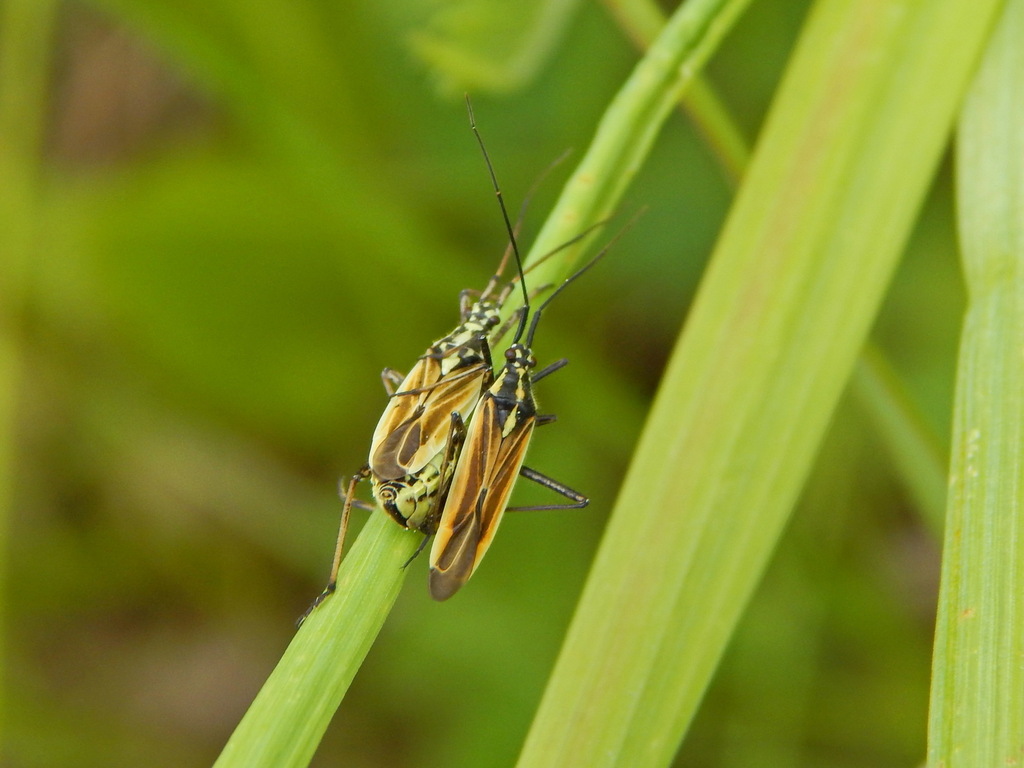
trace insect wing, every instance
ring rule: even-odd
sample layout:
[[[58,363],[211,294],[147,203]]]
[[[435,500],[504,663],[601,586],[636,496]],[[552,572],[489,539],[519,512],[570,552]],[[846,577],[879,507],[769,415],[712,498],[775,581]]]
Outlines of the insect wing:
[[[470,425],[465,446],[459,460],[431,550],[429,584],[431,595],[437,600],[449,599],[468,580],[488,549],[503,515],[522,464],[535,424],[532,417],[517,423],[513,414],[508,417],[513,423],[504,436],[495,399],[486,395]]]
[[[489,383],[491,368],[485,363],[479,363],[445,376],[441,360],[429,354],[419,359],[390,400],[376,427],[371,445],[370,465],[375,475],[382,480],[393,480],[418,472],[443,450],[448,436],[451,414],[456,412],[467,418],[476,405],[482,390]]]
[[[428,536],[434,533],[453,473],[455,463],[465,439],[465,430],[461,416],[458,412],[450,414],[450,425],[444,450],[435,456],[416,473],[393,480],[383,480],[371,474],[372,487],[374,497],[394,520],[405,527],[419,530]]]

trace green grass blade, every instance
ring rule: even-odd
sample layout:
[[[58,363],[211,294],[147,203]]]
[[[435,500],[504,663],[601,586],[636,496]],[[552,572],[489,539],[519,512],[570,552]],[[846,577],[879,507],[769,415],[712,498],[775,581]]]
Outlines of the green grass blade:
[[[961,95],[1000,3],[975,1],[824,0],[816,5],[760,140],[755,157],[720,240],[685,331],[673,355],[577,612],[519,762],[520,766],[656,766],[670,763],[737,620],[784,526],[833,409],[851,371],[943,151]]]
[[[903,481],[923,519],[937,537],[942,535],[946,497],[946,468],[948,461],[943,447],[911,399],[903,384],[879,349],[870,344],[865,347],[854,371],[852,387],[865,411],[872,419]]]
[[[304,623],[226,745],[215,765],[219,768],[284,768],[308,765],[323,734],[398,595],[405,576],[404,565],[422,538],[401,528],[384,514],[373,514],[343,562],[336,593],[320,605]]]
[[[1024,761],[1024,475],[1024,258],[1024,47],[1024,1],[1010,0],[966,101],[958,141],[959,224],[969,299],[961,341],[955,409],[950,491],[933,667],[928,757],[930,766],[1007,766]]]
[[[851,386],[861,405],[873,421],[918,508],[933,531],[941,535],[945,510],[946,471],[948,460],[935,434],[930,429],[882,351],[869,341],[855,370]],[[682,95],[682,103],[698,131],[718,159],[731,181],[737,185],[749,162],[750,152],[736,121],[714,89],[702,75],[696,75],[690,88]],[[665,24],[665,17],[655,4],[646,0],[631,0],[625,2],[608,3],[610,11],[628,36],[643,49],[647,49]]]
[[[750,149],[735,118],[720,99],[703,74],[694,74],[690,87],[682,94],[680,106],[689,114],[696,128],[720,162],[732,182],[737,183],[750,159]],[[605,4],[624,32],[640,50],[646,51],[662,31],[666,23],[666,16],[653,0],[629,0],[622,2],[607,0]]]
[[[741,12],[750,0],[691,0],[680,7],[633,71],[602,117],[588,151],[567,183],[525,260],[531,263],[573,238],[587,227],[610,216],[647,155],[666,118]],[[550,259],[534,271],[534,284],[543,284],[566,272],[566,264],[572,264],[583,248],[583,244],[563,250],[560,259]]]
[[[554,52],[579,4],[579,0],[534,0],[513,4],[492,0],[472,0],[457,3],[429,4],[430,10],[426,17],[408,36],[409,47],[433,72],[441,91],[449,93],[484,90],[503,92],[521,88],[535,77],[537,73]],[[413,7],[409,16],[414,18],[417,8]]]

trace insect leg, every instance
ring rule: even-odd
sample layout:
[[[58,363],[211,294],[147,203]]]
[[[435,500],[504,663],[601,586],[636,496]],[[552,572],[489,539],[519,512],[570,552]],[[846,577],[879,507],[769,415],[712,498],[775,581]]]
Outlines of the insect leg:
[[[571,499],[574,503],[566,504],[544,505],[513,507],[508,507],[506,511],[537,511],[546,510],[579,509],[587,506],[589,502],[588,498],[565,485],[549,477],[527,467],[523,466],[520,470],[520,476],[532,481],[561,495],[566,498]]]
[[[403,569],[407,568],[421,553],[425,548],[431,537],[429,534],[425,534],[421,542],[413,554],[405,561],[401,567]]]
[[[555,422],[557,419],[557,414],[539,414],[535,416],[535,426],[541,426]]]
[[[351,511],[355,498],[355,490],[358,483],[370,476],[369,466],[365,466],[351,477],[344,499],[343,507],[337,542],[328,584],[322,597],[326,596],[334,591],[336,587],[337,577],[340,566]]]
[[[456,411],[451,413],[451,422],[444,461],[444,468],[452,467],[454,470],[454,464],[465,440],[466,432],[464,421],[460,413]],[[447,495],[451,481],[451,474],[446,479],[442,479],[439,491],[439,507]]]
[[[375,505],[357,498],[353,498],[351,502],[351,506],[370,513],[376,509]],[[347,489],[350,484],[345,482],[344,478],[340,478],[338,485],[338,494],[343,504],[346,503],[350,495]]]
[[[459,294],[460,317],[464,322],[469,315],[471,305],[474,300],[487,293],[486,288],[483,292],[472,289],[463,289]]]
[[[343,496],[344,501],[337,542],[328,583],[323,592],[317,597],[306,611],[300,618],[297,623],[299,627],[315,608],[335,591],[342,555],[351,509],[355,501],[354,496],[357,484],[370,476],[370,466],[365,466],[352,476],[347,491]]]
[[[563,358],[550,364],[532,375],[531,380],[533,384],[562,368],[568,364],[568,359]]]

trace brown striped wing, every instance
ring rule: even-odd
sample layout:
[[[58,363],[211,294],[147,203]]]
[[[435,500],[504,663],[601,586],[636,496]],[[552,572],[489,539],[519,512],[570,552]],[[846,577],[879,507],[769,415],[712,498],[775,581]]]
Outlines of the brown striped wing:
[[[494,398],[485,397],[470,425],[465,444],[457,465],[430,554],[429,588],[434,599],[445,600],[461,588],[471,576],[489,547],[499,525],[524,459],[535,423],[532,418],[513,427],[507,436],[502,437],[502,425],[498,422]]]
[[[456,411],[466,419],[475,407],[485,386],[490,382],[491,368],[483,363],[461,369],[442,377],[440,360],[427,356],[418,360],[384,410],[373,435],[369,460],[370,466],[377,477],[383,480],[392,480],[418,472],[433,458],[444,449],[451,423],[451,414]]]

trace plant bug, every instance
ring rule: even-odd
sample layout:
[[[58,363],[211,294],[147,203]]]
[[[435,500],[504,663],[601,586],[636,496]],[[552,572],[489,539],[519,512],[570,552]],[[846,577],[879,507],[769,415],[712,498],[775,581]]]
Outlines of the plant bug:
[[[381,377],[390,398],[372,437],[368,464],[354,474],[342,495],[344,504],[335,553],[327,587],[304,614],[303,619],[334,590],[352,505],[373,510],[372,506],[354,498],[356,487],[363,479],[370,479],[373,496],[396,523],[425,533],[424,545],[437,526],[438,518],[465,435],[464,422],[494,379],[490,347],[504,336],[529,304],[515,232],[504,205],[503,197],[474,118],[471,103],[466,97],[470,126],[482,150],[509,237],[509,244],[495,274],[471,305],[472,290],[460,292],[460,326],[433,343],[405,377],[392,369],[384,369]],[[498,290],[510,254],[514,253],[525,306],[501,325],[499,313],[515,286],[515,278]],[[589,228],[536,261],[536,265],[589,234],[599,224]],[[541,177],[560,162],[558,158]]]
[[[561,284],[529,318],[529,328],[524,335],[529,315],[529,304],[523,307],[515,337],[504,354],[505,364],[481,399],[467,427],[462,448],[444,498],[430,555],[429,590],[435,600],[446,600],[461,588],[473,574],[490,545],[505,511],[576,509],[585,507],[590,499],[565,485],[522,464],[535,427],[554,421],[555,416],[538,414],[532,385],[569,363],[563,358],[534,373],[536,360],[531,349],[541,315],[558,294],[601,259],[621,236],[621,231],[585,265]],[[506,507],[519,474],[569,499],[570,503],[523,507]]]
[[[470,414],[493,377],[493,367],[490,350],[490,338],[500,339],[508,329],[509,324],[499,327],[499,313],[514,284],[510,283],[500,293],[493,295],[505,263],[504,257],[499,269],[475,303],[469,305],[466,290],[460,296],[462,323],[449,334],[434,342],[404,378],[390,368],[381,373],[390,399],[373,433],[368,467],[380,479],[391,480],[414,474],[443,451],[448,435],[450,414],[458,413],[465,417]]]
[[[518,316],[518,327],[511,344],[504,353],[505,363],[483,395],[470,420],[452,476],[446,489],[430,555],[429,590],[433,598],[440,601],[448,599],[468,581],[490,546],[505,511],[573,509],[584,508],[589,502],[588,498],[567,486],[525,466],[523,462],[535,427],[555,420],[555,416],[538,414],[532,388],[535,383],[566,365],[568,361],[563,358],[536,372],[532,346],[540,318],[555,297],[603,257],[614,243],[618,235],[591,260],[562,283],[529,317],[529,293],[524,289],[524,304]],[[560,494],[570,503],[511,508],[507,506],[516,478],[520,475]],[[514,234],[510,232],[512,249],[518,262],[521,280],[525,281]],[[476,133],[496,188],[493,170],[480,136]]]
[[[563,160],[567,153],[556,159],[533,184],[523,203],[515,227],[511,224],[498,183],[475,121],[468,95],[466,101],[471,127],[483,154],[509,237],[509,243],[495,273],[471,305],[470,300],[476,292],[466,288],[460,294],[460,324],[452,332],[433,343],[405,376],[389,368],[382,371],[382,380],[390,399],[375,429],[371,442],[369,468],[377,478],[392,480],[413,475],[442,452],[446,441],[449,415],[456,412],[466,419],[493,380],[492,346],[501,340],[518,319],[519,309],[501,325],[500,313],[518,278],[523,286],[524,302],[529,302],[515,236],[528,202],[547,174]],[[583,238],[604,222],[600,222],[536,260],[532,268]],[[515,254],[519,274],[499,290],[504,271],[511,254]]]
[[[588,264],[565,281],[534,313],[524,340],[528,306],[524,306],[516,335],[505,353],[505,364],[483,396],[469,424],[440,515],[430,555],[429,590],[435,600],[447,600],[467,582],[488,549],[507,506],[517,476],[521,475],[570,499],[571,503],[528,507],[508,508],[512,510],[578,509],[587,506],[589,499],[565,485],[522,465],[535,426],[554,421],[554,416],[538,414],[532,385],[567,364],[564,358],[535,373],[536,360],[531,349],[538,322],[544,310],[561,291],[603,256],[606,248]]]

